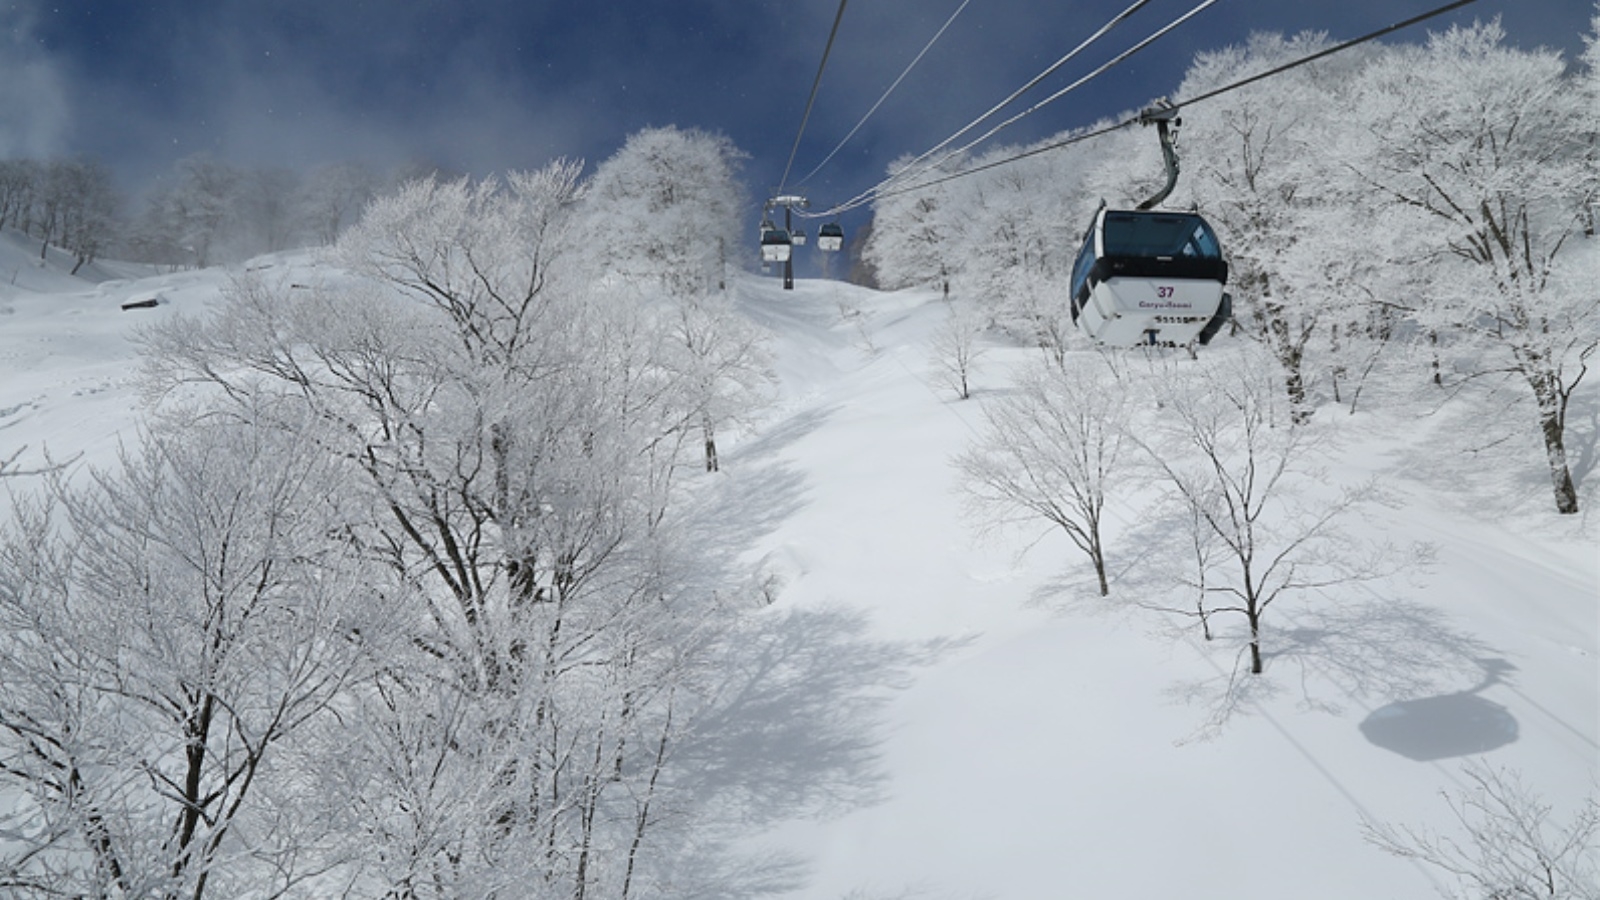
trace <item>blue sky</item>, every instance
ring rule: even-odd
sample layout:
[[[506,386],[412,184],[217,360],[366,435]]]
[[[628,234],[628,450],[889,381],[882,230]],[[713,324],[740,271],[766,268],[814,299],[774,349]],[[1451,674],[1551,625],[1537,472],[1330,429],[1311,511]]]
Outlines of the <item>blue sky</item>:
[[[838,3],[829,0],[594,0],[590,2],[443,0],[0,0],[0,156],[88,155],[107,161],[130,184],[168,168],[174,160],[202,151],[240,164],[301,167],[343,159],[434,164],[474,174],[538,166],[559,155],[602,160],[633,130],[666,123],[723,132],[750,155],[747,178],[760,191],[782,174]],[[842,199],[873,182],[892,158],[931,146],[1021,85],[1123,8],[1129,0],[973,0],[947,33],[870,122],[808,187],[818,202]],[[1008,143],[1029,140],[1137,107],[1175,87],[1196,51],[1242,42],[1253,31],[1325,30],[1334,40],[1353,37],[1441,4],[1441,0],[1221,0],[1181,30],[999,138]],[[797,178],[822,160],[957,7],[960,0],[856,0],[847,8],[795,166]],[[1500,17],[1514,45],[1554,47],[1575,58],[1595,9],[1591,0],[1480,0],[1426,27]],[[1038,89],[1041,97],[1190,9],[1195,0],[1154,0],[1089,54]],[[1389,39],[1421,41],[1425,28]]]

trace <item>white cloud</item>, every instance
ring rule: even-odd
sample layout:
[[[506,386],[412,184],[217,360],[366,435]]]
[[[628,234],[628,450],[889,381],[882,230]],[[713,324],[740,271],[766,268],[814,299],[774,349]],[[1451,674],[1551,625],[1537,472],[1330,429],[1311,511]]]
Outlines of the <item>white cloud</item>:
[[[61,151],[70,121],[70,113],[64,77],[35,38],[31,10],[24,5],[14,4],[0,8],[0,158],[49,157]]]

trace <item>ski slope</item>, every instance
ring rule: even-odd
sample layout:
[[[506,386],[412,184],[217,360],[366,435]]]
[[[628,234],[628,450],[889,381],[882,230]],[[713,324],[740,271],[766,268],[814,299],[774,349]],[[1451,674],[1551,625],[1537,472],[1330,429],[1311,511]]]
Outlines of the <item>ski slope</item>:
[[[1585,524],[1546,514],[1548,488],[1536,481],[1519,512],[1500,517],[1404,473],[1430,451],[1415,427],[1356,443],[1348,466],[1372,470],[1406,502],[1384,513],[1394,534],[1433,543],[1439,558],[1413,577],[1320,599],[1350,605],[1350,616],[1282,609],[1284,630],[1311,623],[1345,632],[1320,641],[1371,673],[1361,680],[1333,675],[1311,630],[1264,675],[1277,694],[1250,702],[1210,739],[1198,735],[1237,645],[1205,647],[1158,614],[1073,602],[1059,587],[1084,583],[1086,568],[1064,537],[1040,531],[1004,541],[978,541],[958,498],[951,461],[982,425],[981,404],[1005,390],[1007,371],[1038,351],[994,345],[983,359],[970,402],[938,387],[927,347],[947,307],[931,293],[876,294],[836,283],[801,282],[792,293],[764,281],[749,287],[746,309],[776,335],[785,387],[779,415],[726,461],[727,480],[754,489],[770,471],[796,479],[794,508],[750,553],[785,576],[779,603],[863,610],[881,639],[943,646],[871,727],[879,740],[883,800],[828,819],[789,822],[753,842],[770,850],[804,850],[814,874],[792,897],[1034,898],[1059,896],[1309,898],[1432,896],[1438,873],[1382,853],[1362,840],[1363,819],[1451,829],[1454,821],[1439,792],[1460,790],[1469,758],[1515,771],[1563,815],[1597,783],[1600,676],[1596,653],[1598,550]],[[1484,754],[1465,748],[1504,739],[1509,727],[1516,739]],[[1369,741],[1363,723],[1378,737],[1419,759]],[[1198,684],[1190,703],[1175,695]]]
[[[1439,873],[1380,852],[1362,839],[1363,819],[1451,830],[1455,823],[1440,792],[1461,790],[1469,760],[1514,771],[1565,818],[1600,781],[1600,562],[1588,517],[1555,517],[1539,472],[1505,472],[1493,497],[1479,500],[1428,474],[1428,431],[1401,414],[1368,420],[1341,459],[1352,471],[1372,471],[1404,502],[1375,512],[1373,526],[1435,545],[1437,561],[1404,577],[1286,604],[1267,642],[1279,649],[1247,701],[1219,730],[1203,729],[1238,644],[1207,643],[1160,614],[1081,598],[1083,567],[1064,538],[1041,529],[980,539],[963,507],[950,462],[982,427],[982,405],[1005,391],[1008,373],[1038,352],[995,343],[982,361],[969,402],[937,386],[927,348],[948,307],[931,292],[880,293],[834,282],[802,281],[790,292],[771,279],[739,279],[740,309],[771,333],[780,385],[771,407],[724,448],[722,473],[696,476],[697,503],[738,529],[737,562],[772,600],[757,616],[793,610],[837,611],[886,651],[873,682],[839,688],[833,729],[857,736],[869,752],[816,763],[816,777],[853,783],[828,810],[775,808],[742,838],[741,850],[799,859],[785,898],[1229,897],[1235,900],[1431,897]],[[155,274],[110,266],[73,278],[8,237],[0,258],[0,460],[21,448],[24,469],[51,459],[108,464],[139,425],[135,334],[140,325],[216,303],[227,271]],[[258,259],[297,280],[316,276],[312,255]],[[1139,507],[1123,510],[1110,543],[1113,567]],[[154,298],[156,308],[122,312],[122,302]],[[1598,501],[1591,479],[1582,489],[1586,509]]]

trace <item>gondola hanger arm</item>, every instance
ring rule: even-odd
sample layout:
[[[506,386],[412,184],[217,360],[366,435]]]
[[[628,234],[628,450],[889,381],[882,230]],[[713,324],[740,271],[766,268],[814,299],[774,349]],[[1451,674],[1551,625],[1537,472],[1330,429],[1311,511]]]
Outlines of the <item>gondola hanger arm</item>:
[[[1181,119],[1177,118],[1178,108],[1161,98],[1152,106],[1141,111],[1137,121],[1142,125],[1156,124],[1166,171],[1166,183],[1160,191],[1137,206],[1137,210],[1151,210],[1166,199],[1174,189],[1179,175],[1179,163],[1174,146],[1174,132],[1181,124]]]

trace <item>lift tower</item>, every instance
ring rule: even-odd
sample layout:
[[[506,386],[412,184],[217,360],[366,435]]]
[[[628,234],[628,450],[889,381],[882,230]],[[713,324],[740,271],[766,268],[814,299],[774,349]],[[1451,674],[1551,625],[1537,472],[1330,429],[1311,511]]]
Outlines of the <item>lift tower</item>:
[[[793,235],[792,208],[807,209],[810,203],[804,196],[792,194],[780,194],[769,199],[764,206],[765,218],[770,219],[772,210],[781,206],[784,210],[784,230]],[[784,290],[793,290],[793,259],[792,254],[783,261]]]

